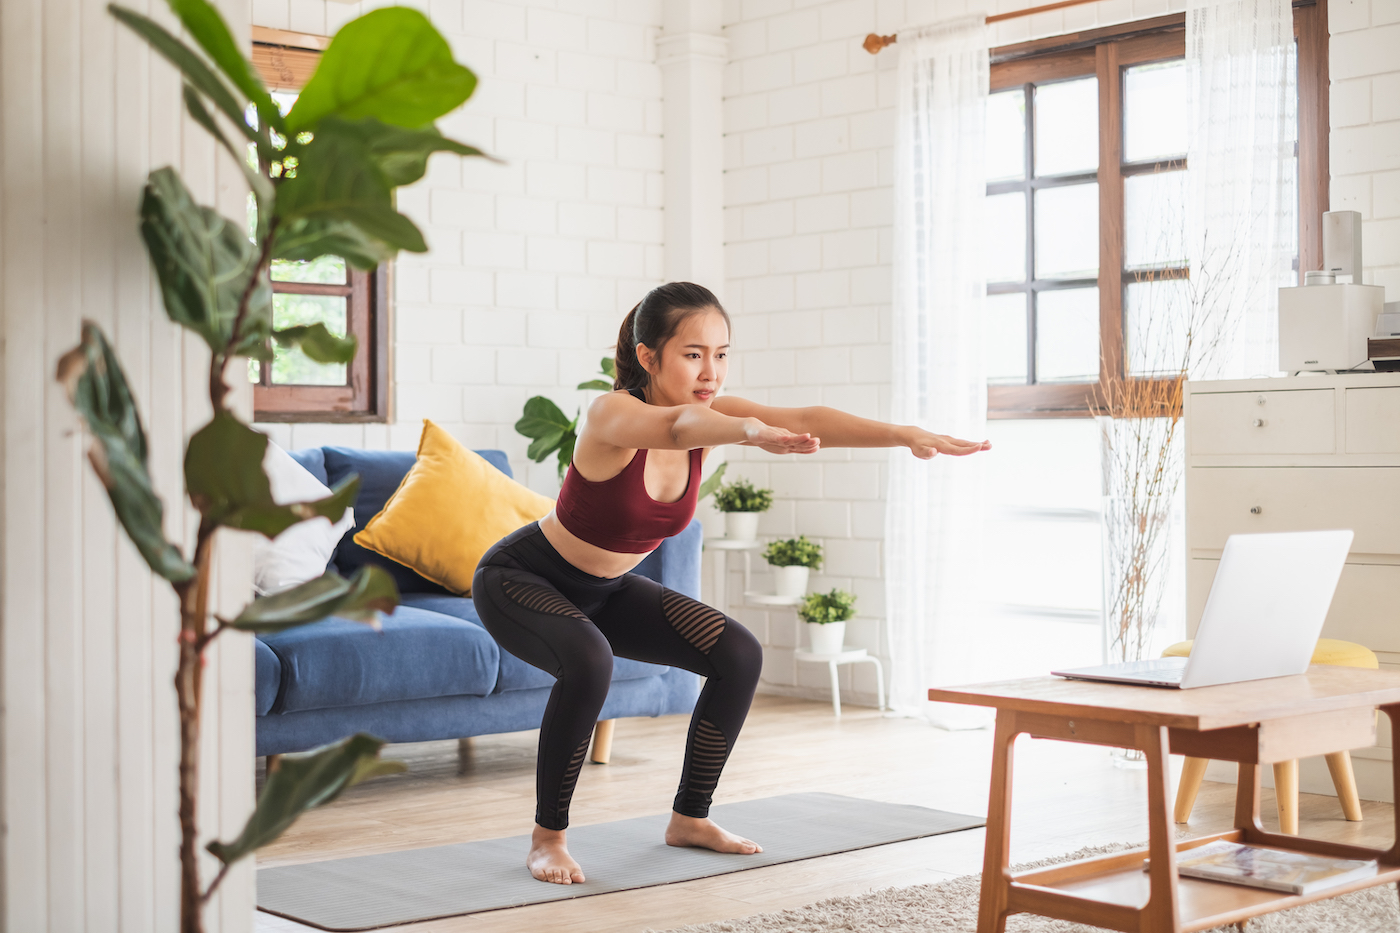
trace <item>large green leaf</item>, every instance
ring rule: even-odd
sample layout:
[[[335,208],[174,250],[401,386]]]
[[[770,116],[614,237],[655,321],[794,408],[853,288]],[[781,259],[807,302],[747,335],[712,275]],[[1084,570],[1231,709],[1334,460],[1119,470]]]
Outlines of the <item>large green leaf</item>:
[[[571,464],[577,439],[576,430],[572,428],[561,437],[557,461],[558,475],[562,483],[562,481],[569,465]]]
[[[229,348],[236,354],[253,353],[266,342],[271,330],[272,289],[264,274],[254,286],[238,340],[231,341],[233,325],[250,278],[257,273],[257,251],[240,225],[223,217],[214,210],[197,205],[173,169],[165,167],[150,174],[143,199],[141,231],[160,282],[166,311],[172,320],[199,333],[217,354]]]
[[[350,476],[335,487],[330,496],[319,500],[279,505],[273,499],[268,478],[261,467],[269,438],[240,421],[232,413],[221,411],[192,437],[187,446],[184,466],[186,487],[191,500],[208,521],[229,527],[258,532],[270,538],[300,521],[321,516],[337,522],[354,503],[359,485],[359,476]]]
[[[595,379],[580,383],[576,388],[580,390],[588,390],[609,391],[613,391],[613,384],[599,379]]]
[[[253,67],[243,55],[219,12],[206,0],[166,0],[190,34],[221,70],[256,107],[261,120],[276,128],[282,128],[283,122],[279,111]]]
[[[257,599],[251,603],[234,619],[228,623],[231,627],[250,632],[273,632],[317,621],[332,615],[377,625],[379,612],[392,613],[399,603],[399,594],[392,577],[383,568],[365,564],[349,581],[330,570],[320,577],[279,593]]]
[[[292,132],[316,128],[324,117],[336,116],[349,121],[371,116],[390,124],[419,128],[463,104],[474,90],[477,80],[471,71],[453,60],[449,45],[423,14],[407,7],[389,7],[373,11],[346,24],[336,34],[285,121]]]
[[[403,762],[379,760],[378,755],[385,741],[364,733],[359,733],[340,742],[304,753],[283,755],[269,772],[255,809],[240,835],[232,842],[211,842],[206,849],[225,864],[231,864],[278,838],[304,812],[332,801],[347,788],[372,777],[406,771],[407,767]]]
[[[357,341],[354,335],[336,336],[327,329],[324,323],[319,322],[311,325],[301,325],[274,331],[273,336],[277,343],[284,348],[299,348],[309,359],[319,363],[350,363],[356,354]]]
[[[727,466],[727,462],[721,462],[710,477],[703,482],[698,492],[698,499],[703,499],[708,496],[713,494],[720,486]]]
[[[332,117],[326,117],[315,132],[318,139],[329,133],[351,137],[363,144],[374,160],[390,186],[403,186],[417,181],[425,175],[428,157],[435,152],[449,152],[462,156],[478,156],[491,158],[477,148],[446,138],[432,125],[415,128],[395,126],[369,116],[357,121],[347,121]]]
[[[527,457],[535,462],[541,462],[552,452],[559,448],[564,438],[564,432],[560,430],[553,430],[535,438],[527,449]]]
[[[514,427],[516,431],[526,437],[539,438],[553,432],[563,433],[571,428],[571,422],[554,402],[543,396],[536,396],[529,399],[525,404],[522,418],[517,421]]]
[[[196,89],[210,99],[249,140],[257,140],[257,134],[247,124],[242,107],[226,84],[215,74],[199,55],[153,20],[137,12],[116,4],[109,4],[107,8],[110,14],[141,36],[159,53],[174,65]]]
[[[363,140],[353,133],[339,132],[333,128],[319,133],[302,151],[296,177],[281,182],[277,198],[277,215],[285,221],[335,221],[354,225],[367,239],[380,241],[390,248],[426,253],[427,247],[420,232],[412,222],[394,209],[389,184]],[[284,235],[279,229],[278,239]]]
[[[398,250],[381,241],[368,236],[356,226],[348,222],[320,217],[294,219],[283,222],[276,232],[272,253],[273,259],[300,260],[312,260],[327,255],[340,256],[361,270],[370,271],[394,257]]]
[[[79,345],[60,358],[56,375],[95,439],[87,451],[91,462],[106,490],[121,524],[153,572],[176,584],[193,578],[196,569],[183,558],[178,547],[166,540],[163,533],[163,504],[155,492],[148,470],[146,439],[130,389],[114,351],[97,325],[85,320]]]

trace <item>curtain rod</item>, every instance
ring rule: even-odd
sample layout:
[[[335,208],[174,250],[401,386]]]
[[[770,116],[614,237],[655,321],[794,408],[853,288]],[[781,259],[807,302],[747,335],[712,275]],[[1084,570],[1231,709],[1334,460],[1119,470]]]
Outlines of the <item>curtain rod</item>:
[[[1018,11],[992,15],[985,18],[987,24],[1028,16],[1097,1],[1098,0],[1058,0],[1060,1]],[[885,48],[897,42],[897,35],[893,34],[885,36],[872,33],[867,35],[861,46],[871,55],[877,54]],[[1291,5],[1294,9],[1315,5],[1319,0],[1291,0]]]
[[[989,24],[1098,1],[1096,0],[1059,0],[1056,2],[1017,11],[987,16],[984,21]],[[877,54],[886,47],[897,42],[897,35],[882,36],[871,32],[862,43],[863,48],[872,55]]]

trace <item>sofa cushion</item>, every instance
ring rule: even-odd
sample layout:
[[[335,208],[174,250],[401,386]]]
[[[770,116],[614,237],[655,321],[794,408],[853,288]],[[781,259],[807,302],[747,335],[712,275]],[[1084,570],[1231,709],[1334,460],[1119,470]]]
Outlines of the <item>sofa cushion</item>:
[[[555,680],[553,676],[524,662],[507,651],[500,650],[500,672],[495,693],[552,686]],[[405,594],[402,605],[451,615],[479,624],[479,617],[471,598],[425,594]],[[664,674],[670,667],[621,658],[614,658],[613,682],[633,680]]]
[[[275,653],[259,639],[254,639],[255,661],[255,715],[260,716],[266,715],[272,708],[277,698],[280,688],[282,667]]]
[[[409,451],[374,451],[343,447],[324,447],[323,452],[328,484],[333,486],[352,473],[359,474],[361,483],[355,506],[356,527],[341,539],[333,561],[340,573],[349,576],[366,564],[379,565],[392,575],[401,593],[430,593],[450,595],[446,589],[421,576],[405,566],[354,543],[353,536],[381,511],[415,461],[416,453]],[[482,450],[476,452],[508,476],[512,475],[505,453],[498,450]]]
[[[555,502],[506,476],[479,455],[467,449],[447,431],[425,418],[416,461],[381,511],[353,536],[355,543],[407,566],[458,595],[470,595],[474,572],[483,555],[503,537],[548,515]]]
[[[501,654],[495,642],[479,624],[457,617],[405,605],[383,619],[381,631],[356,622],[334,618],[260,637],[282,664],[284,687],[273,711],[278,713],[443,696],[483,696],[493,692]]]
[[[289,456],[314,476],[324,485],[330,486],[328,479],[323,449],[319,447],[312,447],[287,451]]]

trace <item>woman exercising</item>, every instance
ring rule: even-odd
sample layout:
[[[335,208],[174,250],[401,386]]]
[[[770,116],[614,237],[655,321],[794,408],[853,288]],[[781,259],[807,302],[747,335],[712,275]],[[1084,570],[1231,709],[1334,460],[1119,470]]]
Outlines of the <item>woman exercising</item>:
[[[562,884],[584,882],[584,872],[568,853],[565,838],[570,800],[611,679],[613,656],[684,668],[707,678],[691,720],[682,775],[664,842],[744,855],[763,851],[757,843],[725,831],[707,817],[721,771],[744,723],[761,672],[762,652],[757,640],[732,617],[630,571],[664,539],[685,530],[694,516],[704,460],[714,446],[739,443],[779,454],[811,454],[821,447],[908,447],[916,457],[969,454],[991,446],[852,416],[829,408],[776,409],[733,397],[717,397],[727,372],[730,318],[710,291],[691,283],[670,283],[650,291],[623,321],[617,346],[615,390],[592,403],[553,512],[503,538],[484,555],[474,576],[472,595],[484,625],[504,649],[557,678],[541,722],[536,779],[536,825],[526,863],[535,879]]]

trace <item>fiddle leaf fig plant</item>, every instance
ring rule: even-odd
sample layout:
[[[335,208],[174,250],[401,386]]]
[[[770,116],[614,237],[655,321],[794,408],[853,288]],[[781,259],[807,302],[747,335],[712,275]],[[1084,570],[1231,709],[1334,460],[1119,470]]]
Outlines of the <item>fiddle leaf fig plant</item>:
[[[140,226],[168,318],[201,337],[211,352],[207,384],[213,417],[189,439],[184,458],[185,492],[201,516],[190,556],[164,533],[164,507],[149,473],[147,440],[133,393],[111,344],[96,323],[84,322],[79,343],[58,361],[57,375],[91,437],[87,454],[122,527],[152,571],[172,585],[180,607],[179,657],[175,679],[180,725],[181,933],[202,933],[202,909],[232,864],[275,839],[305,810],[328,802],[358,781],[404,769],[401,763],[378,760],[383,740],[363,734],[273,764],[254,812],[236,840],[206,846],[224,865],[207,889],[199,878],[197,804],[202,676],[206,648],[225,631],[275,632],[335,615],[372,625],[398,605],[399,594],[389,574],[369,565],[347,580],[333,572],[252,602],[228,619],[209,611],[211,555],[219,528],[239,529],[272,537],[299,522],[320,516],[336,520],[354,503],[360,480],[351,476],[318,501],[276,503],[262,465],[269,439],[239,419],[229,406],[228,367],[236,358],[272,359],[274,345],[298,349],[316,363],[350,363],[357,343],[317,323],[278,328],[274,322],[270,262],[337,256],[368,270],[404,250],[424,252],[428,246],[414,222],[394,209],[394,188],[420,180],[433,152],[483,157],[481,150],[442,136],[432,122],[465,102],[476,88],[476,75],[453,59],[449,45],[421,12],[405,7],[378,8],[338,31],[292,109],[285,117],[209,0],[166,0],[194,47],[139,12],[112,3],[107,10],[180,71],[185,110],[231,154],[247,179],[256,206],[251,223],[240,223],[198,202],[172,167],[150,172],[140,207]]]

